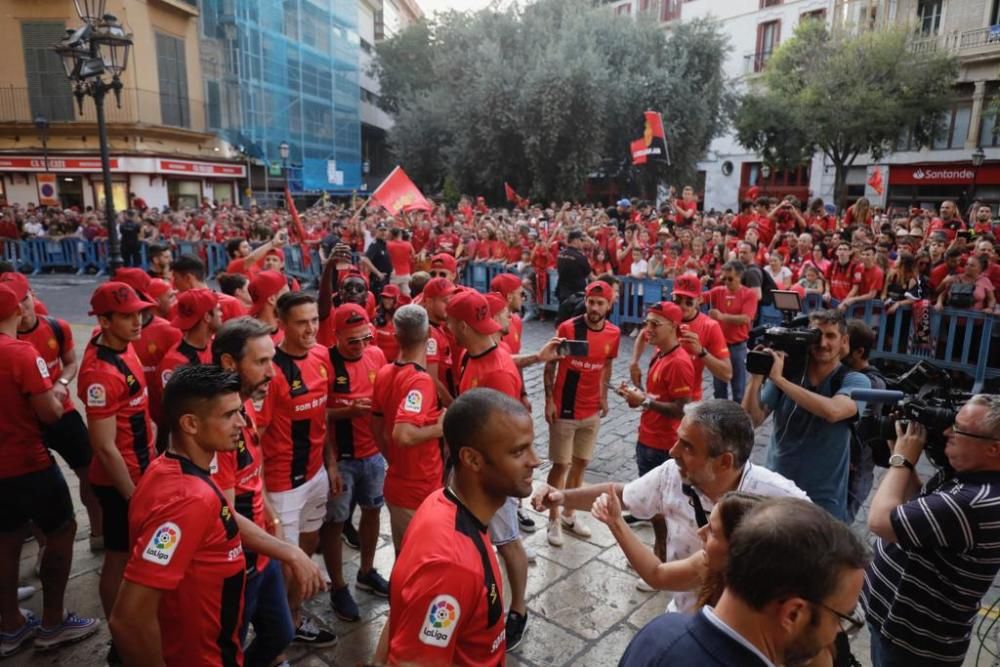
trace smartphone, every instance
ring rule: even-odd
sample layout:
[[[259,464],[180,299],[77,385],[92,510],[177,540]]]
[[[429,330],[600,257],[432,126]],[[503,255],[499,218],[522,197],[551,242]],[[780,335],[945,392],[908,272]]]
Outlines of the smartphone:
[[[558,347],[558,353],[563,356],[575,356],[584,357],[589,355],[589,343],[585,340],[563,340]]]

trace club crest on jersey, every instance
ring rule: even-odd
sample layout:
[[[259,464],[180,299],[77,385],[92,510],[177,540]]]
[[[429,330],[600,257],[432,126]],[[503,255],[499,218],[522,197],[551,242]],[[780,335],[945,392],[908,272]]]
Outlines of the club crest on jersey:
[[[86,393],[86,403],[88,407],[105,407],[107,403],[106,390],[104,386],[100,384],[92,384],[88,386]]]
[[[49,338],[47,342],[48,347],[53,350],[58,350],[59,346],[59,345],[55,338]]]
[[[42,378],[49,378],[50,376],[47,364],[41,357],[36,357],[36,365]]]
[[[422,406],[423,395],[417,390],[411,390],[406,396],[404,400],[404,405],[403,407],[404,411],[414,413],[420,413]]]
[[[421,642],[433,646],[444,647],[449,644],[457,626],[461,613],[458,601],[450,595],[439,595],[431,601],[424,624],[420,630],[419,638]]]
[[[142,559],[164,566],[169,564],[176,550],[181,538],[181,528],[173,522],[166,522],[157,528],[143,552]]]
[[[368,372],[368,376],[369,382],[374,383],[377,374],[375,370],[371,370]]]
[[[323,366],[319,366],[318,371],[321,377],[325,379],[327,376],[327,372],[325,367]]]

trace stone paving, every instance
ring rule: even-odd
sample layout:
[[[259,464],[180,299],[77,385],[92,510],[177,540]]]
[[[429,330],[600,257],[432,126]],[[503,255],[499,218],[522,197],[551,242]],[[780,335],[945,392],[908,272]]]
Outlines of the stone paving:
[[[539,557],[529,570],[528,593],[529,622],[525,641],[506,661],[511,667],[572,665],[576,667],[615,665],[634,633],[663,610],[669,601],[669,593],[644,593],[635,589],[636,577],[606,527],[587,516],[594,535],[586,541],[566,533],[566,544],[560,548],[551,547],[545,539],[545,518],[531,511],[540,529],[524,537]],[[325,593],[306,603],[306,609],[340,636],[336,647],[307,651],[295,646],[288,652],[292,664],[312,667],[357,665],[369,659],[388,613],[387,601],[362,592],[355,593],[363,621],[355,624],[343,623],[333,616]],[[596,454],[585,479],[589,483],[631,480],[635,475],[633,450],[639,412],[629,410],[619,398],[611,394],[611,414],[602,422]],[[81,352],[92,325],[84,312],[94,280],[54,276],[32,279],[37,291],[53,312],[72,321],[77,347]],[[77,501],[78,532],[66,607],[83,615],[102,616],[96,589],[101,557],[89,552],[87,516]],[[79,644],[50,653],[34,654],[29,651],[4,661],[7,665],[70,665],[84,667],[103,664],[109,638],[105,624],[98,635]],[[547,425],[542,414],[542,366],[526,369],[525,382],[534,405],[536,448],[544,462],[535,475],[537,481],[547,476]],[[388,578],[394,560],[387,513],[383,512],[380,544],[375,559],[376,567]],[[525,352],[539,348],[553,331],[549,323],[528,322],[525,327]],[[33,572],[37,548],[32,540],[24,545],[21,568],[22,582],[40,586]],[[633,339],[625,337],[616,363],[613,382],[625,379]],[[986,651],[978,661],[976,655],[980,643],[974,638],[965,667],[994,665]],[[854,641],[853,651],[865,666],[869,665],[867,630]],[[358,553],[345,547],[345,577],[352,582],[358,568]],[[761,461],[769,430],[767,423],[759,430],[753,460]],[[22,605],[39,613],[41,591]],[[638,535],[649,544],[653,540],[649,525],[638,528]],[[75,499],[77,484],[72,472],[66,471]],[[988,605],[1000,595],[995,588],[985,601]],[[992,637],[985,647],[996,651],[996,642]]]

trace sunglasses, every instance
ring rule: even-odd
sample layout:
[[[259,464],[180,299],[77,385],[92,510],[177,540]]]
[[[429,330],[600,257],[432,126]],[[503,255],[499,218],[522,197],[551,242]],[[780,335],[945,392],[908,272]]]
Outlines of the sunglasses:
[[[694,306],[695,300],[689,297],[674,297],[673,302],[678,305],[689,306]]]
[[[373,340],[373,335],[370,333],[364,336],[354,338],[350,338],[346,340],[347,344],[351,345],[355,345],[363,343],[367,343]]]
[[[430,271],[429,274],[431,278],[448,278],[449,276],[448,272],[444,271]]]

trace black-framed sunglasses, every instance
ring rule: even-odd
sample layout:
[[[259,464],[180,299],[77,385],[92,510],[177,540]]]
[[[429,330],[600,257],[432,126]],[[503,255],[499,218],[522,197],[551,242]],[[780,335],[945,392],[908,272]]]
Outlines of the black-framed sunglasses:
[[[852,637],[860,632],[865,625],[865,619],[862,613],[860,613],[860,607],[856,606],[851,615],[845,614],[821,602],[809,601],[810,603],[820,607],[834,614],[838,619],[838,623],[841,629],[848,637]],[[847,627],[843,627],[846,621]]]
[[[429,274],[431,278],[448,278],[449,276],[448,272],[444,271],[430,271]]]
[[[689,297],[674,296],[673,301],[676,305],[688,306],[692,306],[695,304],[695,300]]]

